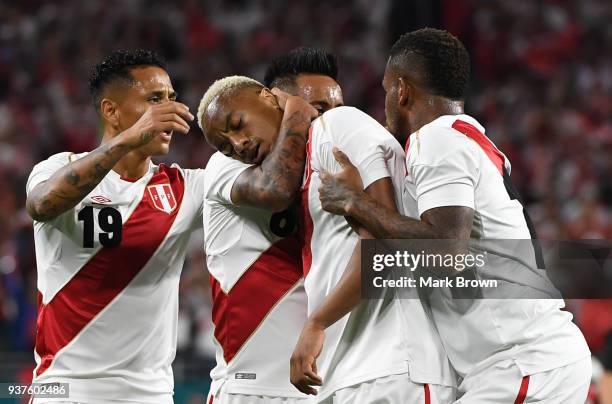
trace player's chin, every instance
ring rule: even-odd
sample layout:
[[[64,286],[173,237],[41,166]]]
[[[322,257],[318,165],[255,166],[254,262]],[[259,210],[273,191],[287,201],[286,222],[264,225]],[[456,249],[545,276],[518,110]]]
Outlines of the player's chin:
[[[159,156],[168,154],[170,150],[170,140],[166,141],[161,140],[163,141],[156,141],[156,143],[151,145],[151,147],[148,154],[152,156]]]
[[[166,154],[169,152],[170,146],[172,140],[173,132],[168,132],[170,133],[163,132],[160,136],[156,141],[156,145],[155,145],[159,152],[159,154]]]

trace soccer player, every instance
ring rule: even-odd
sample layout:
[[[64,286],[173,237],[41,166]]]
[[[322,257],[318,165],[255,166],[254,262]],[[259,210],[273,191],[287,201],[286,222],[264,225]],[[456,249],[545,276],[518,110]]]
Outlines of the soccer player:
[[[296,212],[291,207],[301,183],[305,159],[305,145],[311,120],[319,114],[306,101],[324,111],[343,102],[337,81],[337,65],[333,55],[318,49],[300,48],[278,57],[266,71],[267,88],[276,87],[303,98],[280,96],[276,98],[280,108],[284,104],[285,115],[296,122],[293,151],[276,145],[261,166],[245,163],[216,152],[206,166],[204,223],[207,258],[213,294],[213,317],[217,365],[211,373],[212,383],[207,403],[268,403],[276,400],[299,403],[311,402],[309,397],[295,389],[289,382],[289,359],[306,318],[307,303],[302,276],[301,246],[298,240]],[[305,119],[293,114],[292,110],[303,110]],[[242,79],[238,77],[224,82],[226,86]],[[272,102],[271,92],[265,88],[265,93]],[[206,105],[210,102],[204,96],[201,104]],[[219,92],[212,87],[210,93]],[[239,136],[233,140],[239,144]]]
[[[192,116],[185,105],[176,102],[176,93],[162,62],[151,51],[115,51],[91,70],[90,87],[102,130],[102,145],[89,153],[75,154],[67,152],[57,154],[35,166],[27,183],[27,210],[33,219],[38,271],[39,308],[36,337],[34,382],[69,382],[70,402],[99,403],[123,403],[127,402],[172,403],[173,383],[171,364],[175,355],[179,275],[183,264],[188,240],[192,230],[201,227],[204,201],[204,169],[184,170],[177,166],[156,165],[151,162],[151,156],[167,154],[174,132],[187,133]],[[35,403],[47,402],[39,397]]]
[[[338,70],[336,57],[322,49],[303,47],[298,47],[285,54],[281,55],[270,64],[265,73],[263,84],[268,88],[278,88],[290,94],[303,98],[321,114],[333,108],[344,105],[341,87],[337,82]]]
[[[444,402],[439,396],[448,395],[453,379],[440,345],[435,342],[435,332],[428,321],[420,302],[416,301],[410,316],[402,317],[397,301],[387,296],[378,300],[365,301],[355,310],[329,329],[318,367],[323,379],[315,374],[317,367],[306,376],[312,384],[323,385],[318,393],[318,402],[351,403],[372,403],[385,397],[389,403]],[[331,153],[332,146],[337,145],[348,150],[365,178],[365,191],[394,210],[397,204],[394,194],[400,196],[404,172],[403,152],[397,141],[374,120],[355,108],[339,107],[326,112],[312,123],[309,133],[304,182],[302,188],[302,212],[304,245],[302,250],[304,283],[308,299],[308,311],[312,313],[339,281],[348,264],[358,264],[357,234],[344,219],[322,211],[317,192],[320,171],[338,169]],[[278,133],[280,110],[275,99],[260,83],[245,77],[231,77],[220,80],[207,91],[198,109],[198,120],[209,143],[224,154],[244,162],[265,165]],[[298,383],[299,390],[310,394],[317,394],[314,388]],[[409,338],[408,328],[413,336]]]
[[[510,182],[510,163],[500,150],[485,136],[483,127],[472,117],[464,113],[464,95],[469,75],[469,55],[461,42],[445,30],[423,29],[401,36],[391,49],[383,81],[386,94],[385,106],[388,129],[405,145],[407,170],[403,200],[406,217],[375,200],[360,188],[360,169],[351,164],[352,157],[338,151],[337,156],[344,168],[338,175],[323,175],[320,193],[324,209],[337,214],[350,216],[363,225],[377,238],[404,239],[535,239],[533,227]],[[515,300],[475,299],[467,311],[463,302],[439,294],[430,300],[434,322],[453,366],[462,379],[456,403],[529,402],[584,403],[591,376],[590,354],[582,334],[571,321],[571,314],[560,310],[563,306],[563,300]],[[344,290],[330,297],[324,317],[339,317],[349,309],[336,301],[356,293],[357,287],[346,281]]]

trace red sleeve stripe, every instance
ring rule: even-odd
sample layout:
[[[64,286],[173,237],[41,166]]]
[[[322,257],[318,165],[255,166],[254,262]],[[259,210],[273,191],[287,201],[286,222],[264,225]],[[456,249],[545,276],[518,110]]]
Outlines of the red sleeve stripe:
[[[210,276],[213,301],[212,318],[215,328],[214,335],[222,348],[225,361],[229,363],[264,320],[268,314],[301,277],[300,244],[295,236],[290,236],[277,242],[267,250],[249,267],[238,281],[227,294],[223,292],[219,283],[214,277]]]
[[[473,125],[464,121],[457,120],[453,123],[452,128],[462,133],[476,142],[482,149],[490,160],[495,166],[502,176],[503,175],[503,171],[505,159],[503,155],[488,138]]]
[[[312,257],[311,244],[314,224],[310,213],[308,199],[309,197],[310,183],[312,172],[311,162],[312,150],[312,138],[313,128],[311,125],[309,133],[309,138],[306,150],[306,164],[305,171],[306,179],[301,194],[301,204],[300,208],[302,213],[301,234],[302,232],[302,254],[303,274],[305,278],[309,272],[312,265]]]
[[[182,201],[184,189],[184,181],[178,169],[160,165],[159,172],[152,177],[148,185],[170,184],[176,203],[176,208],[169,214],[156,208],[147,191],[143,192],[143,198],[123,226],[121,244],[112,248],[102,247],[46,305],[42,305],[42,295],[39,301],[39,311],[37,319],[36,350],[42,360],[35,373],[39,376],[50,367],[58,352],[76,337],[92,319],[111,303],[118,294],[122,292],[147,263],[165,238],[175,219]]]
[[[408,174],[407,166],[408,162],[407,161],[409,149],[410,143],[410,135],[409,135],[406,141],[405,148],[405,155],[406,159],[405,164],[405,176],[409,175]]]

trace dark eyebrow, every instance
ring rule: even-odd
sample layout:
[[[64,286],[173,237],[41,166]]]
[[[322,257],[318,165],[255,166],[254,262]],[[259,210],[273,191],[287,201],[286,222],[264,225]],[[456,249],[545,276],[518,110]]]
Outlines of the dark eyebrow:
[[[149,97],[154,96],[162,98],[164,94],[164,91],[156,90],[149,93]],[[173,97],[178,97],[178,93],[174,92],[176,91],[172,91],[168,93],[169,98]]]

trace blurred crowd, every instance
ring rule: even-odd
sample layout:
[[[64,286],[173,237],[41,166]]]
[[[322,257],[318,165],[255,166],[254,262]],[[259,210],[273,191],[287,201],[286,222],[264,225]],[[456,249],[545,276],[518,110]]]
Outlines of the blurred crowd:
[[[607,0],[545,1],[459,0],[305,1],[260,0],[162,1],[0,1],[0,356],[22,352],[31,361],[36,313],[36,270],[31,221],[24,209],[26,180],[33,164],[59,151],[85,152],[99,144],[97,118],[89,96],[87,84],[88,68],[114,49],[143,47],[156,50],[168,63],[168,69],[180,100],[196,110],[200,96],[215,79],[232,74],[245,74],[261,80],[266,66],[273,57],[298,45],[324,47],[338,56],[345,102],[384,120],[384,95],[380,84],[388,50],[399,34],[425,25],[446,28],[460,38],[471,53],[473,69],[466,110],[482,122],[490,138],[506,153],[513,165],[512,176],[534,220],[540,236],[549,239],[612,238],[612,52],[612,4]],[[210,302],[201,231],[193,236],[191,252],[182,277],[177,378],[206,374],[213,358],[210,325]],[[177,162],[184,167],[204,167],[212,151],[206,144],[195,124],[188,136],[174,136],[172,150],[163,160]],[[610,305],[597,320],[596,339],[612,326]],[[585,303],[573,306],[582,327],[595,326],[580,320]],[[10,380],[1,367],[9,362],[0,359],[0,380]]]

